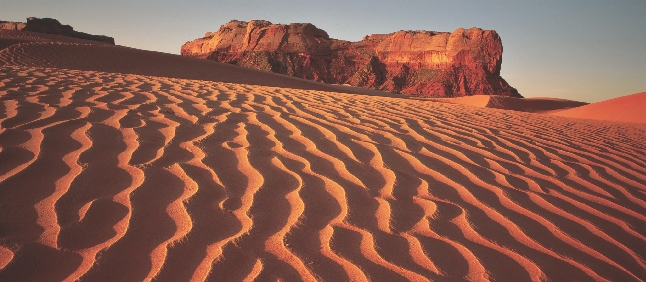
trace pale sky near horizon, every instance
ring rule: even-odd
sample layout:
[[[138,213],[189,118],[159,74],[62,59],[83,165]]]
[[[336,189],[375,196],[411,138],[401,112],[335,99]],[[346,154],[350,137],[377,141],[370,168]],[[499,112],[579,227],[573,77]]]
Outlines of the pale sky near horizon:
[[[368,1],[364,0],[324,1],[293,0],[281,1],[254,0],[222,1],[191,0],[181,1],[157,0],[128,0],[106,1],[84,0],[22,0],[18,1],[0,0],[0,20],[24,22],[30,16],[56,18],[62,23],[72,25],[76,31],[113,36],[117,44],[141,49],[178,54],[183,43],[201,37],[208,31],[217,31],[221,25],[233,19],[242,20],[263,19],[276,23],[309,22],[326,31],[332,38],[356,41],[369,34],[394,32],[398,30],[419,30],[452,31],[459,27],[477,27],[496,30],[502,38],[503,49],[502,77],[525,97],[551,97],[593,102],[646,91],[646,0],[628,0],[606,1],[597,0],[531,1],[520,0],[476,1]]]

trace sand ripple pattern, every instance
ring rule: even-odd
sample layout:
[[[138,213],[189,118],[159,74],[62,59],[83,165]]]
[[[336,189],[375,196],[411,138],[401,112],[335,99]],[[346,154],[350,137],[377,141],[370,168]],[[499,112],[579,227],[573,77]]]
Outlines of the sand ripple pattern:
[[[0,71],[0,281],[206,281],[467,281],[640,281],[646,277],[646,128],[617,123],[597,122],[399,98],[375,97],[305,90],[86,71],[5,66]]]

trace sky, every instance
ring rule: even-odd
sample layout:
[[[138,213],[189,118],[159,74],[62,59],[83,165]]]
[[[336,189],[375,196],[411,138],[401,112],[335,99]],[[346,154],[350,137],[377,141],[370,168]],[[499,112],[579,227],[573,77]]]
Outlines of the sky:
[[[346,0],[342,1],[298,0],[275,1],[265,0],[230,0],[226,1],[188,0],[181,1],[159,0],[120,0],[106,1],[84,0],[0,0],[0,20],[25,22],[28,16],[57,18],[61,23],[73,26],[75,30],[114,37],[117,44],[147,50],[178,54],[183,43],[201,37],[208,31],[217,31],[221,25],[233,19],[246,21],[260,19],[283,24],[308,22],[326,31],[333,38],[358,42],[364,35],[410,30],[452,31],[459,27],[465,28],[476,27],[496,30],[502,39],[504,49],[501,76],[525,97],[552,97],[588,102],[595,102],[635,93],[646,91],[646,0],[579,0],[543,1],[509,0],[490,1],[482,0],[424,1],[404,0],[390,1]]]

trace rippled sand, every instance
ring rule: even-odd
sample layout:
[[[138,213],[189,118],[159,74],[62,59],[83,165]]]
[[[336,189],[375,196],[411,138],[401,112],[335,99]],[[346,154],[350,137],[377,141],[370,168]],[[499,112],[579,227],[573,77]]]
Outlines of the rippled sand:
[[[393,97],[360,95],[298,88],[307,82],[276,87],[265,84],[248,84],[186,79],[156,76],[141,71],[103,72],[88,67],[48,65],[24,61],[24,55],[4,51],[0,77],[0,281],[80,280],[84,281],[197,280],[230,281],[252,280],[363,281],[489,280],[508,281],[550,280],[559,281],[640,281],[646,274],[646,126],[628,123],[595,121]],[[240,79],[254,80],[253,72]]]

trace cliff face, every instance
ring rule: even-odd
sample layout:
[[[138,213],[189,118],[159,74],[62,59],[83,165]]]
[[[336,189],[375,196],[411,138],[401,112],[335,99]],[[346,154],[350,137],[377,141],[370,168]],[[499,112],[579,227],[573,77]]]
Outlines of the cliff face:
[[[18,30],[42,33],[66,36],[102,42],[111,44],[115,44],[114,38],[102,35],[94,35],[82,32],[76,31],[69,25],[62,25],[58,20],[50,18],[39,18],[31,17],[27,19],[27,23],[9,22],[0,21],[0,29]]]
[[[449,97],[479,94],[490,94],[521,97],[519,93],[500,76],[503,49],[500,37],[495,31],[472,28],[467,30],[460,28],[451,33],[426,31],[400,31],[389,34],[377,34],[364,37],[361,41],[353,42],[333,39],[324,31],[309,23],[284,25],[261,21],[230,21],[215,32],[206,33],[205,37],[185,43],[181,50],[182,55],[202,58],[285,74],[328,83],[344,84],[418,96],[442,96]]]

